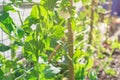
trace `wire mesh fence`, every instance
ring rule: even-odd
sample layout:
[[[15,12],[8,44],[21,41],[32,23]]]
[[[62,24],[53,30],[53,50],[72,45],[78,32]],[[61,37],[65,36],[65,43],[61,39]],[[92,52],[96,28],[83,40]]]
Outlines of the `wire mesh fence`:
[[[19,9],[21,18],[23,22],[29,15],[31,10],[31,9],[33,5],[33,3],[28,3],[24,2],[20,7]],[[11,42],[7,34],[0,28],[0,43],[8,46],[8,44],[9,46]],[[18,26],[22,25],[21,24],[20,18],[17,12],[9,12],[10,17],[13,19],[14,23]],[[0,52],[0,54],[4,55],[7,59],[11,59],[11,52],[9,49],[8,51],[2,52]],[[0,0],[0,10],[4,10],[2,9],[5,4],[10,2],[10,0]],[[22,48],[21,47],[17,49],[19,50],[16,51],[16,56],[19,56],[22,52]],[[38,4],[40,3],[37,3],[41,0],[34,0],[32,1]]]
[[[31,9],[33,5],[33,3],[23,3],[19,8],[21,19],[23,21],[30,15]],[[10,46],[11,45],[11,41],[8,35],[0,28],[0,44],[5,44],[3,45]],[[20,18],[17,12],[9,12],[10,17],[12,18],[15,24],[19,27],[21,24]],[[0,54],[2,54],[6,59],[11,60],[12,59],[11,54],[12,54],[11,50],[8,50],[4,52],[0,52]],[[5,4],[3,3],[9,3],[10,0],[0,0],[0,10],[4,10],[3,7]],[[21,58],[22,51],[22,47],[19,47],[15,52],[17,57]],[[31,71],[33,68],[34,67],[31,68],[24,72],[27,72],[23,74],[16,78],[15,80],[20,80],[18,79],[26,75],[26,73]],[[11,74],[21,69],[21,68],[17,69],[16,69],[12,71],[9,73],[4,74],[6,75],[6,76]],[[33,2],[37,2],[35,3],[40,4],[38,2],[41,0],[33,0]],[[1,47],[0,47],[0,48],[4,49]]]

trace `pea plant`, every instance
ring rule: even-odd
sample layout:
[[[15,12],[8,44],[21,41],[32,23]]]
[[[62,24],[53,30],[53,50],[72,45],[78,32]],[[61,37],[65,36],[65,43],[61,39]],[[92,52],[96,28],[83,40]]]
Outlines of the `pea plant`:
[[[30,1],[33,5],[29,16],[23,21],[21,17],[22,17],[19,10],[16,9],[23,4],[23,0],[9,0],[12,1],[4,6],[3,5],[3,9],[0,13],[0,27],[8,36],[10,40],[10,45],[7,45],[0,43],[0,52],[4,52],[10,50],[11,52],[11,60],[9,60],[2,55],[0,55],[0,80],[54,80],[86,80],[84,79],[96,80],[98,79],[97,75],[98,69],[97,69],[93,71],[92,67],[94,66],[94,61],[93,57],[95,52],[95,47],[100,44],[100,40],[99,35],[95,35],[99,30],[94,26],[98,26],[99,16],[97,11],[103,10],[104,9],[94,7],[100,2],[97,0],[64,0],[40,0],[40,4],[34,3],[32,3],[32,0],[28,0],[29,3]],[[17,25],[14,20],[10,17],[9,12],[17,12],[18,15],[20,20],[21,24],[20,26]],[[83,4],[83,11],[77,14],[75,10],[76,8],[74,4],[80,2]],[[21,58],[17,57],[16,56],[17,52],[15,51],[20,48],[18,47],[22,47]]]

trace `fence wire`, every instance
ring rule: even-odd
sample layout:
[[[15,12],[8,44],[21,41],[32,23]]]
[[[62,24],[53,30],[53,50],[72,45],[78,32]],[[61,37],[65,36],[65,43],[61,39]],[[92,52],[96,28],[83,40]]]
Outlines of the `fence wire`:
[[[21,5],[23,6],[20,6],[20,15],[22,19],[23,22],[25,20],[27,16],[29,16],[31,9],[33,5],[32,3],[26,3],[26,2]],[[4,44],[8,46],[9,44],[10,46],[11,42],[7,34],[0,28],[0,44]],[[20,26],[21,24],[19,16],[17,12],[9,12],[10,17],[11,17],[17,26]],[[11,52],[9,49],[8,51],[2,52],[0,52],[0,54],[1,54],[8,59],[11,59]],[[3,8],[3,5],[4,7],[6,2],[7,4],[9,0],[0,0],[0,9]],[[21,54],[21,50],[23,49],[19,48],[16,52],[16,56],[20,55]],[[37,2],[40,0],[33,0]],[[37,4],[39,4],[38,2]],[[3,48],[2,49],[3,51]]]
[[[20,6],[20,15],[22,19],[23,22],[25,20],[27,16],[29,16],[31,9],[33,5],[34,4],[30,4],[28,3],[26,4],[22,4],[24,5]],[[8,46],[12,43],[11,42],[7,34],[0,28],[0,44],[4,44],[4,45]],[[9,12],[10,16],[13,20],[17,26],[20,26],[21,24],[18,14],[14,12]],[[11,60],[11,50],[7,50],[9,51],[1,52],[0,51],[0,55],[1,53],[6,59]],[[17,51],[16,49],[16,55],[18,58],[18,55],[20,59],[21,58],[22,48],[23,47],[19,47]],[[26,71],[24,71],[26,72],[15,79],[16,80],[18,80],[29,72],[34,68],[32,67]],[[3,8],[5,1],[8,1],[6,0],[0,0],[0,9]],[[16,71],[18,70],[15,70],[9,73],[6,73],[6,76],[11,74],[15,72]],[[40,0],[34,0],[38,2]],[[4,50],[3,46],[2,49],[3,50]],[[20,69],[19,67],[18,71]]]

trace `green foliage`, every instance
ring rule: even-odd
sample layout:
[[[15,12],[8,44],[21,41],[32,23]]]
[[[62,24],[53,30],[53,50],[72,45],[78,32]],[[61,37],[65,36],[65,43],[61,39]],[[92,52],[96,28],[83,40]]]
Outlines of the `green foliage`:
[[[60,0],[41,0],[39,5],[34,4],[32,7],[30,15],[22,22],[20,26],[16,25],[14,20],[10,17],[9,12],[9,11],[18,13],[19,18],[21,18],[21,16],[19,13],[19,7],[23,2],[23,0],[9,0],[12,2],[4,6],[4,11],[0,11],[0,28],[7,34],[11,41],[10,45],[0,44],[0,52],[4,52],[10,50],[11,52],[11,60],[7,60],[6,58],[1,55],[0,56],[0,80],[61,80],[68,77],[68,67],[69,67],[67,63],[68,61],[68,47],[67,42],[61,41],[59,40],[63,37],[68,35],[68,33],[65,33],[67,24],[67,20],[65,19],[71,18],[71,21],[72,29],[75,33],[74,38],[74,55],[72,60],[74,64],[75,74],[75,80],[83,80],[87,77],[91,80],[97,80],[97,70],[93,71],[95,50],[97,49],[98,54],[97,58],[101,58],[100,59],[105,57],[106,56],[101,53],[106,49],[102,47],[100,39],[101,39],[100,33],[97,27],[94,26],[100,25],[98,23],[99,15],[97,13],[102,12],[106,11],[101,7],[97,7],[96,9],[97,9],[95,13],[94,14],[95,20],[94,18],[93,42],[92,44],[88,44],[88,39],[90,22],[91,22],[90,16],[91,4],[91,0],[82,0],[83,5],[85,9],[82,12],[78,13],[77,17],[73,16],[75,15],[75,10],[74,6],[70,12],[67,7],[71,5],[70,4],[69,0],[62,0],[60,3]],[[19,62],[19,59],[15,57],[16,53],[16,52],[19,47],[22,47],[22,58],[25,58],[25,61]],[[49,55],[55,50],[56,54],[52,60],[51,64],[48,61]],[[104,71],[108,74],[115,75],[115,73],[112,69],[108,69]],[[118,42],[114,42],[116,43],[112,43],[112,48],[120,48],[120,46]],[[60,50],[56,51],[55,49],[58,44],[60,44],[61,48]],[[81,0],[74,0],[74,2],[78,2]],[[105,67],[109,64],[103,63]],[[28,2],[32,2],[32,0],[27,0]],[[16,5],[18,7],[16,7],[12,5]]]
[[[1,18],[0,22],[0,26],[3,30],[5,33],[10,34],[11,34],[11,33],[13,30],[15,26],[14,22],[13,21],[9,15],[9,13],[4,11],[2,12],[1,13],[0,18]]]
[[[90,71],[89,78],[91,80],[98,80],[97,76],[97,72],[96,74],[97,71]]]
[[[56,5],[56,2],[60,0],[45,0],[44,5],[47,10],[53,11]]]
[[[114,48],[120,49],[120,45],[119,41],[115,40],[113,44],[113,41],[111,45],[113,50],[114,49],[116,49]]]
[[[7,46],[3,44],[0,44],[0,51],[3,52],[8,51],[10,48],[10,46]]]
[[[46,79],[51,79],[57,74],[60,72],[60,68],[57,68],[52,65],[48,66],[45,68],[44,74]]]

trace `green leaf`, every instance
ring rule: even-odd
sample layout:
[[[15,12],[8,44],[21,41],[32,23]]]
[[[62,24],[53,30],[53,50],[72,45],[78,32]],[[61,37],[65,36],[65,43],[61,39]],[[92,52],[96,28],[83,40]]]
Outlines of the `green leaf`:
[[[32,35],[28,36],[27,35],[25,42],[30,42],[32,39],[33,41],[33,39]]]
[[[32,57],[32,59],[35,63],[37,60],[36,55],[33,54]]]
[[[14,29],[16,27],[12,19],[7,12],[3,12],[1,13],[0,14],[0,27],[5,33],[10,34]]]
[[[36,5],[35,4],[32,8],[30,16],[33,18],[38,19],[41,17],[38,15],[40,15],[38,6]]]
[[[74,2],[79,2],[81,0],[74,0]]]
[[[56,5],[56,2],[59,0],[46,0],[46,1],[44,5],[45,6],[47,10],[53,11]]]
[[[32,77],[27,80],[37,80],[37,78],[31,75]]]
[[[40,40],[37,44],[39,44],[39,47],[38,47],[41,52],[43,51],[45,47],[45,43],[44,40]]]
[[[22,46],[23,44],[23,42],[19,41],[21,42],[18,41],[14,41],[13,45],[14,44],[15,45]]]
[[[90,57],[89,56],[87,63],[86,69],[89,69],[93,67],[93,59]]]
[[[8,16],[9,18],[9,13],[8,13],[4,11],[0,12],[0,20],[1,22],[4,21]]]
[[[32,47],[34,47],[30,42],[26,42],[24,46],[24,48],[25,52],[33,54],[31,53],[35,52],[34,48]]]
[[[51,32],[52,34],[53,32],[52,36],[59,39],[60,38],[64,35],[64,30],[66,29],[62,26],[57,25],[55,26],[54,26],[50,29],[52,29]]]
[[[40,6],[40,11],[42,16],[46,19],[47,19],[47,10],[42,6]]]
[[[116,73],[116,71],[114,69],[110,68],[106,69],[105,70],[106,73],[112,75],[113,77]]]
[[[9,70],[16,68],[17,66],[17,65],[16,61],[6,60],[5,65],[6,71],[9,72],[11,71]]]
[[[7,27],[2,23],[0,21],[0,28],[2,28],[2,29],[5,33],[9,34],[9,30],[5,28]]]
[[[0,43],[0,51],[3,52],[8,51],[10,48],[10,46],[6,46],[6,45]]]
[[[63,6],[63,8],[66,7],[70,6],[70,4],[69,0],[62,0],[62,3],[61,3]]]
[[[78,62],[79,59],[85,57],[85,52],[81,51],[82,50],[77,49],[73,57],[73,60],[74,58],[75,62]]]
[[[4,74],[2,70],[0,68],[0,76],[3,76]]]
[[[45,77],[48,79],[52,78],[57,74],[60,72],[60,68],[55,67],[52,65],[48,66],[45,70]]]
[[[21,28],[17,28],[18,37],[21,38],[24,36],[24,30]]]
[[[96,71],[90,71],[89,76],[90,80],[98,80],[97,75],[95,72]]]
[[[6,5],[5,7],[4,5],[4,10],[7,11],[14,11],[15,12],[16,11],[12,5]]]

